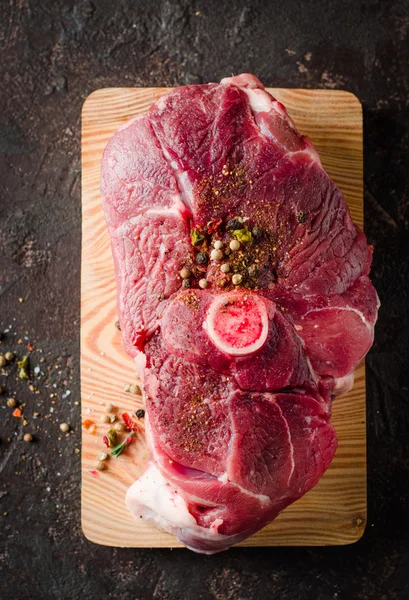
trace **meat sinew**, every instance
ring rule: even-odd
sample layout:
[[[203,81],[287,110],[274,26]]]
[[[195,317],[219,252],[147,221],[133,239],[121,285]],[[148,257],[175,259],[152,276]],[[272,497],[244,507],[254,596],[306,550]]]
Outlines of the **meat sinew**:
[[[144,475],[129,488],[126,500],[129,511],[172,533],[193,551],[208,553],[221,551],[256,532],[317,484],[333,457],[338,442],[330,419],[331,399],[353,386],[353,370],[371,347],[378,306],[377,295],[368,277],[372,252],[363,233],[353,224],[344,197],[324,171],[312,142],[297,132],[283,105],[268,94],[255,76],[244,74],[214,84],[179,87],[159,99],[146,114],[129,122],[114,135],[106,148],[102,168],[103,203],[111,238],[117,284],[118,311],[125,348],[135,359],[144,387],[147,439],[152,459]]]

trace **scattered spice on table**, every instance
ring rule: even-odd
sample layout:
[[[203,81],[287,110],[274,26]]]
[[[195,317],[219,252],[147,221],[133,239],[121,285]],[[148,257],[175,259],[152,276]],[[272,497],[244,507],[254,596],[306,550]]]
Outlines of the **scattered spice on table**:
[[[136,384],[132,384],[126,383],[128,384],[124,384],[124,390],[125,392],[130,393],[134,395],[139,395],[141,394],[141,390],[139,386]]]
[[[82,426],[89,432],[93,434],[95,434],[97,430],[97,428],[95,422],[89,419],[83,421]]]
[[[136,414],[137,418],[140,419],[144,418],[145,414],[145,410],[141,409],[138,409],[135,414]]]
[[[23,380],[25,380],[29,379],[29,370],[28,372],[29,366],[29,359],[28,355],[25,355],[21,360],[17,362],[19,369],[18,377]]]
[[[12,412],[13,417],[20,418],[22,414],[22,411],[18,408],[16,408],[13,412],[13,414]]]
[[[125,449],[133,440],[135,435],[135,431],[131,431],[128,435],[125,440],[112,449],[111,454],[111,456],[115,456],[116,457],[120,456]]]
[[[123,413],[122,416],[122,418],[125,424],[126,428],[130,431],[138,431],[138,427],[137,425],[132,419],[129,415],[128,413]]]
[[[106,447],[113,448],[117,445],[118,441],[118,432],[113,428],[112,428],[107,431],[106,435],[103,436],[103,440],[106,446]]]

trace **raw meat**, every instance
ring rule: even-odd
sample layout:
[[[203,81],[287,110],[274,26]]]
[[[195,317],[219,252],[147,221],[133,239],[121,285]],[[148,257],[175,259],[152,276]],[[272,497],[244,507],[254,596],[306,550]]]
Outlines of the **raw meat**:
[[[333,458],[337,443],[330,416],[332,398],[351,389],[354,369],[371,346],[378,305],[377,295],[368,277],[372,252],[363,233],[353,224],[344,197],[325,172],[309,139],[299,134],[283,105],[268,94],[255,76],[244,74],[214,84],[179,87],[159,99],[145,115],[129,122],[116,133],[106,148],[102,168],[103,203],[111,238],[117,283],[118,311],[126,351],[135,358],[144,387],[147,440],[153,458],[146,472],[128,491],[126,502],[130,511],[175,534],[188,548],[209,554],[223,550],[257,531],[317,484]]]

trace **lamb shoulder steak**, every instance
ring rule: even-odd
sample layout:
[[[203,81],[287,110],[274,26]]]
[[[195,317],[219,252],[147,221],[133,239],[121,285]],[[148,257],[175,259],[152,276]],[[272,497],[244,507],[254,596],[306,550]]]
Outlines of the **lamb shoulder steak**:
[[[125,348],[135,360],[143,383],[147,439],[152,459],[143,476],[130,487],[125,502],[135,518],[142,517],[173,534],[190,549],[203,553],[219,552],[256,532],[316,485],[331,462],[338,442],[330,420],[332,399],[353,387],[353,370],[371,347],[378,306],[377,294],[368,277],[372,252],[363,233],[353,224],[344,197],[326,173],[309,138],[298,133],[284,106],[270,95],[254,75],[244,74],[213,83],[180,87],[163,96],[144,114],[123,125],[110,141],[103,156],[101,186],[115,266],[118,311]]]

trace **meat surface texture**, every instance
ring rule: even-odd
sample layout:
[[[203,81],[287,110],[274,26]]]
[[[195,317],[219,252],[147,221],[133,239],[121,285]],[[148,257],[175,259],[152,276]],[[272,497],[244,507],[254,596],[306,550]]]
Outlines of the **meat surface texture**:
[[[378,306],[377,295],[368,277],[372,251],[363,233],[352,222],[344,197],[323,169],[311,140],[299,134],[282,104],[269,95],[256,77],[245,73],[214,84],[179,87],[159,99],[146,114],[129,122],[114,135],[104,153],[101,178],[103,204],[111,239],[117,283],[118,312],[125,349],[134,358],[143,384],[147,439],[152,459],[144,475],[130,487],[125,503],[136,518],[142,517],[170,532],[195,552],[210,553],[221,551],[258,531],[317,484],[331,462],[338,442],[330,420],[332,399],[353,387],[353,371],[371,347]]]

